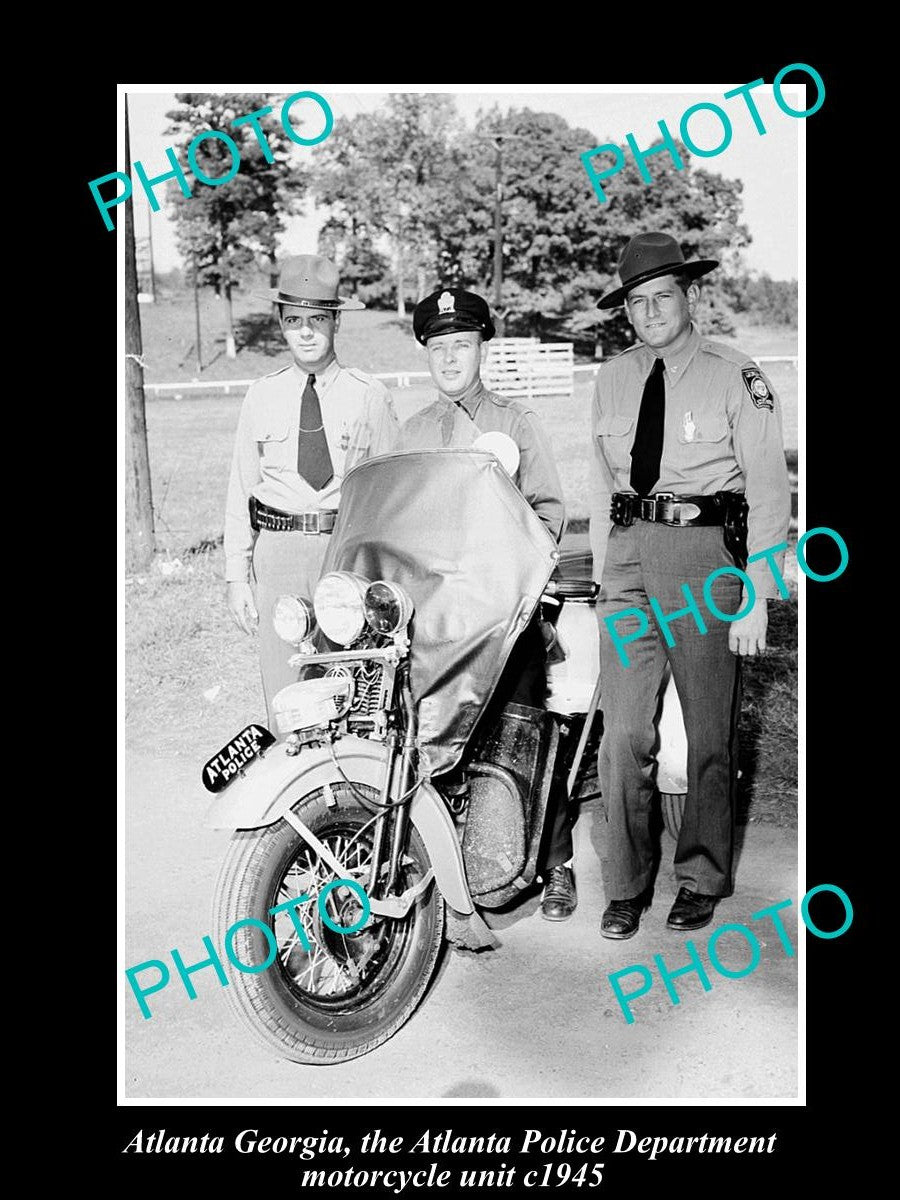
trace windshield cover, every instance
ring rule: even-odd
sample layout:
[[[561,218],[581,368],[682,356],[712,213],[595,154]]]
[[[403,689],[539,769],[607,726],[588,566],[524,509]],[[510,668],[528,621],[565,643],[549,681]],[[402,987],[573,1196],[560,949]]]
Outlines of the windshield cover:
[[[492,454],[468,449],[440,449],[388,455],[368,460],[353,468],[343,481],[340,510],[321,571],[353,571],[372,581],[380,578],[400,584],[411,595],[416,608],[411,624],[411,686],[418,710],[420,765],[425,774],[441,774],[455,766],[478,719],[496,685],[515,640],[529,622],[559,557],[552,537]]]

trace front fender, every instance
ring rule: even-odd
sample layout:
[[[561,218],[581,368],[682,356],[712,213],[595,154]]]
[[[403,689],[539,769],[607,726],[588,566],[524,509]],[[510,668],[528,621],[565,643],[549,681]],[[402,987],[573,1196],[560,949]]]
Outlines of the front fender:
[[[305,748],[297,755],[287,755],[284,742],[279,742],[250,764],[241,776],[215,798],[207,811],[204,824],[214,828],[253,829],[270,825],[281,819],[302,795],[318,788],[338,785],[344,781],[328,748]],[[459,841],[451,818],[443,802],[429,783],[423,782],[410,802],[410,817],[423,840],[441,892],[451,907],[464,914],[473,913],[474,906],[468,889]],[[334,754],[345,776],[354,782],[367,784],[381,791],[386,763],[386,747],[380,743],[350,735],[341,739],[334,747]]]

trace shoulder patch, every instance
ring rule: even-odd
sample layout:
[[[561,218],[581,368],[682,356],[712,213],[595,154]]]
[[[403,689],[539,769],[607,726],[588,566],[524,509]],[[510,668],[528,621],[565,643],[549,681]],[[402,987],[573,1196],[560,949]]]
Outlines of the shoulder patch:
[[[772,393],[767,382],[757,366],[744,366],[741,371],[744,384],[755,406],[760,409],[764,408],[774,412],[774,403]]]

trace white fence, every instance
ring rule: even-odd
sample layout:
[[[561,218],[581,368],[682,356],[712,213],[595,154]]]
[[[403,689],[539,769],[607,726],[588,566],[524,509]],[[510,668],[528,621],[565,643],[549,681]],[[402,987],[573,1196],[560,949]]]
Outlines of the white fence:
[[[516,355],[501,351],[493,362],[497,369],[494,374],[490,356],[483,372],[485,385],[500,394],[514,396],[572,395],[575,373],[597,372],[601,363],[574,365],[572,343],[541,343],[534,339],[497,339],[497,343],[508,342],[528,344],[530,349],[523,355],[520,347]],[[154,394],[180,394],[204,391],[227,395],[245,392],[254,379],[212,380],[167,383],[144,383],[144,392]],[[372,372],[374,378],[394,381],[397,388],[410,388],[413,380],[429,380],[430,373],[425,371]],[[799,356],[758,356],[753,360],[759,364],[774,362],[788,362],[797,367]]]
[[[572,395],[574,383],[573,343],[542,343],[536,338],[498,338],[490,343],[482,375],[486,387],[504,396],[532,398],[536,396]]]

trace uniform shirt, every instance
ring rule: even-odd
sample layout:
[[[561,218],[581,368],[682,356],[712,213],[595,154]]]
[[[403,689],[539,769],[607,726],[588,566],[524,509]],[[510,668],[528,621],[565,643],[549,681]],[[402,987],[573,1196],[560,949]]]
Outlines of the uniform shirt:
[[[790,519],[790,492],[784,452],[780,401],[768,384],[768,397],[760,384],[751,392],[753,378],[763,376],[756,364],[743,353],[702,337],[693,326],[687,344],[675,354],[664,355],[665,403],[664,439],[659,480],[653,491],[689,495],[711,495],[719,491],[745,492],[748,505],[748,552],[750,556],[785,541]],[[631,455],[644,385],[658,357],[641,342],[601,366],[597,375],[592,414],[593,471],[592,476],[591,536],[595,580],[600,581],[611,522],[609,514],[612,491],[635,492],[630,483]],[[762,559],[746,568],[759,598],[779,595],[769,565]],[[775,557],[781,570],[784,553]],[[741,370],[753,371],[748,378]]]
[[[479,433],[500,432],[510,437],[519,448],[520,459],[514,482],[556,541],[560,539],[565,523],[565,510],[562,487],[549,444],[535,414],[523,405],[488,391],[479,378],[463,396],[451,399],[440,393],[437,400],[408,419],[401,428],[395,447],[396,452],[452,446],[470,446]]]
[[[289,513],[338,508],[343,477],[357,461],[390,451],[398,426],[390,393],[382,383],[358,369],[341,367],[335,359],[315,378],[334,475],[320,491],[315,491],[297,471],[298,445],[301,401],[308,375],[293,363],[250,384],[239,417],[226,503],[224,542],[227,581],[248,581],[255,534],[250,525],[248,502],[250,494],[266,504]]]

